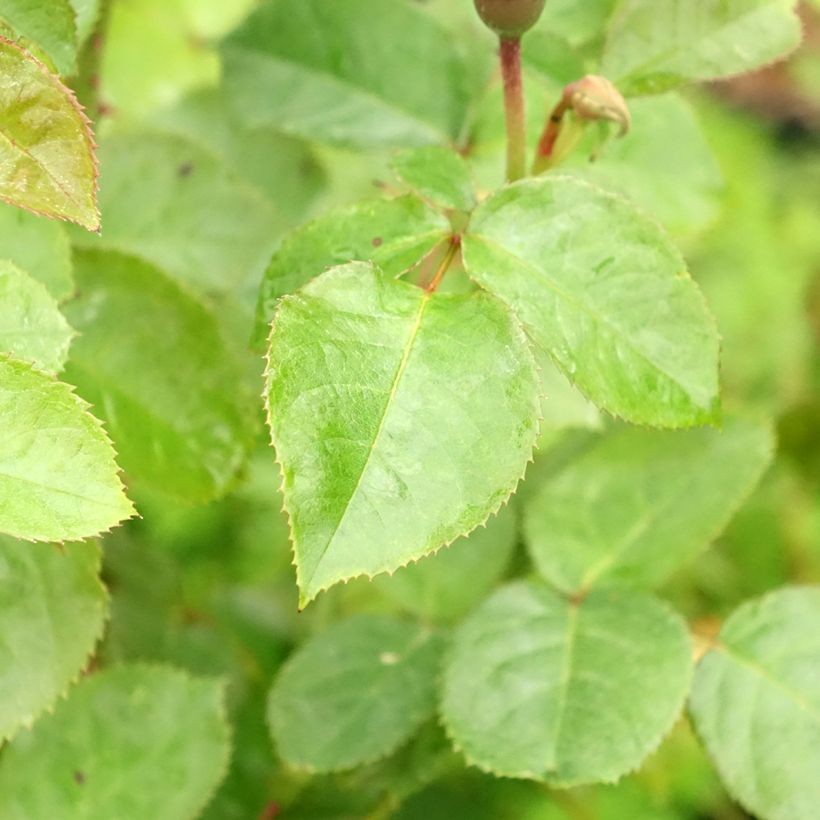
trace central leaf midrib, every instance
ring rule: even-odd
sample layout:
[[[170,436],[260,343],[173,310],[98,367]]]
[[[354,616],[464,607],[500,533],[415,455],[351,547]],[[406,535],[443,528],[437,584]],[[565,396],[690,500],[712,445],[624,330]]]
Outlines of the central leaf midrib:
[[[573,669],[574,652],[578,631],[578,624],[580,613],[580,605],[570,603],[566,628],[565,639],[566,648],[564,661],[559,682],[558,700],[553,730],[553,739],[545,765],[546,772],[552,773],[559,769],[558,751],[563,728]]]
[[[396,395],[400,382],[408,363],[412,349],[418,335],[426,308],[430,301],[432,294],[422,291],[419,307],[404,346],[402,356],[392,381],[390,390],[369,450],[355,485],[333,530],[329,536],[316,561],[309,577],[303,581],[306,588],[310,585],[341,527],[353,501],[361,486],[363,478],[367,471],[371,459],[384,429],[389,412]]]

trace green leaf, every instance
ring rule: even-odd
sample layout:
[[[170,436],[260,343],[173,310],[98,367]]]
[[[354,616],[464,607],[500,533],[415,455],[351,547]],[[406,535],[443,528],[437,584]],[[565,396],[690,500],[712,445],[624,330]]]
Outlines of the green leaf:
[[[701,550],[720,533],[759,480],[772,455],[774,444],[770,428],[734,418],[721,430],[706,428],[677,433],[624,428],[602,438],[548,480],[526,508],[525,530],[529,551],[541,575],[559,588],[572,594],[611,580],[653,587]]]
[[[539,26],[553,33],[561,36],[574,45],[581,45],[600,38],[605,31],[607,22],[618,0],[586,0],[582,3],[572,0],[547,0]]]
[[[530,456],[537,431],[538,385],[534,364],[521,328],[502,305],[486,293],[457,295],[434,293],[388,277],[367,264],[355,263],[330,270],[281,302],[273,322],[266,389],[272,437],[283,472],[283,493],[289,514],[302,605],[339,580],[393,570],[471,531],[500,507],[514,489]]]
[[[499,590],[466,620],[455,636],[445,672],[442,711],[447,731],[470,763],[501,776],[541,779],[558,788],[599,781],[611,782],[639,766],[671,728],[680,711],[691,679],[691,648],[685,624],[680,617],[655,598],[639,592],[602,588],[580,601],[572,601],[537,583],[517,582]]]
[[[724,186],[720,169],[689,104],[677,94],[671,94],[630,100],[629,105],[633,126],[627,137],[611,141],[593,162],[589,162],[589,153],[579,149],[568,164],[573,176],[580,176],[609,190],[625,194],[662,225],[675,234],[690,234],[708,227],[718,216]]]
[[[370,200],[330,212],[291,233],[274,255],[265,273],[260,289],[254,340],[259,346],[268,338],[270,321],[280,297],[295,291],[330,267],[352,261],[374,261],[387,275],[397,276],[412,267],[449,235],[449,222],[414,196],[405,196],[389,200]]]
[[[82,47],[93,31],[100,16],[101,4],[102,0],[70,0],[70,2],[75,14],[76,30],[77,47]]]
[[[384,616],[359,615],[335,625],[307,642],[284,666],[271,691],[268,704],[269,723],[280,754],[290,765],[317,771],[331,771],[349,768],[386,756],[406,740],[435,711],[435,686],[442,642],[429,630]]]
[[[785,56],[800,43],[802,27],[794,10],[795,0],[702,0],[694,10],[689,0],[670,0],[660,3],[655,0],[625,0],[618,5],[610,22],[601,72],[618,84],[622,92],[629,94],[657,93],[690,82],[712,80],[752,70]]]
[[[222,292],[233,290],[249,278],[258,276],[269,258],[275,236],[274,215],[266,199],[236,178],[211,152],[187,139],[148,131],[118,135],[106,140],[100,148],[100,163],[105,185],[101,193],[101,207],[105,217],[105,230],[101,236],[77,235],[74,241],[83,246],[116,250],[146,259],[179,279],[200,289]]]
[[[476,206],[475,194],[468,165],[460,155],[446,148],[439,146],[426,146],[421,148],[407,149],[398,153],[393,157],[391,165],[398,178],[432,204],[445,209],[453,209],[468,212]]]
[[[97,543],[73,543],[60,549],[49,544],[29,544],[0,536],[0,632],[4,636],[0,646],[0,742],[9,739],[24,725],[29,725],[59,697],[82,671],[103,631],[107,600],[106,592],[99,579],[101,552]]]
[[[542,432],[548,434],[552,431],[570,428],[586,428],[597,429],[602,426],[601,416],[596,407],[583,396],[566,378],[543,350],[537,347],[534,351],[542,389],[541,413],[542,417]]]
[[[225,492],[244,461],[254,430],[254,404],[244,385],[239,361],[211,311],[150,264],[115,253],[85,250],[75,256],[79,296],[64,307],[68,318],[80,334],[73,344],[65,376],[99,409],[118,448],[124,472],[165,492],[192,500],[210,499]]]
[[[464,241],[464,263],[471,277],[509,304],[537,344],[550,354],[561,370],[597,405],[630,421],[662,427],[679,427],[713,421],[718,411],[718,335],[700,291],[688,276],[683,258],[666,235],[625,200],[566,176],[520,182],[501,190],[477,208]]]
[[[59,301],[71,294],[74,287],[72,274],[71,251],[69,240],[64,226],[57,222],[45,219],[12,206],[0,203],[0,258],[6,258],[44,284],[53,297]]]
[[[4,21],[22,37],[33,43],[44,51],[53,62],[59,73],[63,75],[72,75],[76,70],[77,34],[74,10],[69,0],[4,0],[0,9],[0,20]]]
[[[198,816],[225,774],[230,752],[229,731],[224,712],[224,690],[220,682],[194,678],[171,668],[129,665],[108,669],[80,682],[55,712],[39,721],[31,732],[22,734],[5,750],[0,766],[0,815],[7,820],[52,820],[57,817],[75,820],[101,820],[105,818],[151,818],[155,820],[176,820]]]
[[[87,410],[87,404],[71,392],[72,388],[35,369],[30,364],[0,355],[0,532],[33,541],[56,541],[80,539],[99,534],[132,515],[134,510],[124,493],[114,458],[115,454],[101,425]]]
[[[0,351],[31,361],[44,371],[55,373],[61,370],[66,359],[73,332],[60,311],[56,302],[43,285],[32,278],[10,262],[0,259]]]
[[[475,529],[468,537],[460,539],[433,555],[399,569],[391,577],[381,576],[373,580],[379,591],[409,612],[431,621],[449,621],[459,618],[480,602],[502,575],[509,564],[516,543],[517,531],[515,511],[509,506],[502,509],[498,515],[487,522],[486,528]]]
[[[752,813],[767,820],[814,820],[820,800],[820,646],[820,587],[795,587],[780,590],[740,606],[724,624],[717,641],[698,664],[689,706],[697,730],[729,791]]]
[[[250,125],[272,125],[287,133],[355,148],[397,147],[446,142],[458,137],[468,103],[463,69],[447,32],[429,17],[406,2],[386,4],[381,0],[281,0],[262,4],[237,32],[230,36],[223,47],[226,88],[243,120]]]
[[[314,148],[303,141],[282,135],[270,127],[244,128],[231,113],[226,96],[221,88],[209,88],[190,95],[173,108],[162,110],[153,120],[159,127],[200,145],[214,154],[246,185],[253,187],[263,194],[272,210],[271,238],[302,223],[326,181],[325,169],[316,157]]]
[[[72,92],[24,49],[0,37],[0,74],[5,80],[0,87],[0,199],[38,214],[75,222],[91,231],[99,230],[100,222],[96,202],[96,165],[93,136],[88,121]]]

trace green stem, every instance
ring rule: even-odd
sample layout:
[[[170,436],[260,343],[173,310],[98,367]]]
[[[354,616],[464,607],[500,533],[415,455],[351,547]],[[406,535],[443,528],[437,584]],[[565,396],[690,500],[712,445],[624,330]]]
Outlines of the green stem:
[[[503,80],[507,134],[507,181],[512,182],[526,176],[526,124],[521,65],[520,38],[510,38],[500,37],[500,61]]]

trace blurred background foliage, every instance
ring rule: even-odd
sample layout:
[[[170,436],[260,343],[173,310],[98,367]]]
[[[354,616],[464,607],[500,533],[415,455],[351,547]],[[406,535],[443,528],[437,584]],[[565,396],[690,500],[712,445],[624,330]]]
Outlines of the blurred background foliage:
[[[642,769],[616,785],[553,792],[538,784],[496,779],[465,768],[434,724],[388,759],[345,774],[312,777],[290,771],[278,760],[265,723],[265,701],[271,680],[294,646],[348,612],[387,611],[441,624],[468,610],[498,579],[531,571],[518,539],[516,506],[474,539],[466,559],[444,553],[376,583],[355,582],[335,588],[299,615],[286,524],[278,510],[278,475],[259,414],[253,455],[223,499],[195,506],[136,481],[129,490],[143,516],[105,539],[103,576],[111,592],[111,620],[98,662],[130,659],[170,661],[196,672],[227,676],[234,733],[233,768],[206,813],[207,818],[356,818],[538,820],[736,820],[746,815],[727,796],[685,719]],[[753,75],[685,92],[632,100],[634,131],[589,162],[590,145],[580,147],[565,169],[625,193],[676,235],[721,329],[724,404],[776,420],[780,450],[765,478],[710,550],[672,577],[663,591],[687,616],[696,634],[713,635],[721,618],[744,599],[788,582],[820,582],[820,76],[820,2],[804,5],[805,45],[788,61]],[[282,133],[261,114],[251,123],[236,110],[220,43],[254,11],[254,0],[111,0],[81,56],[80,95],[93,117],[100,145],[102,238],[48,224],[52,244],[101,247],[141,255],[210,303],[242,360],[240,378],[258,395],[263,360],[248,347],[258,282],[271,253],[286,231],[329,208],[390,190],[389,149],[361,151]],[[485,191],[502,182],[503,131],[500,80],[493,66],[494,43],[475,18],[470,0],[415,0],[423,12],[439,19],[470,71],[461,147]],[[525,48],[531,138],[535,139],[561,88],[595,62],[610,1],[547,0],[547,11]],[[545,435],[522,498],[569,453],[610,424],[558,384],[554,404],[547,402]],[[461,580],[480,549],[490,556],[473,588]],[[447,286],[465,286],[454,273]],[[55,262],[56,293],[62,274]]]

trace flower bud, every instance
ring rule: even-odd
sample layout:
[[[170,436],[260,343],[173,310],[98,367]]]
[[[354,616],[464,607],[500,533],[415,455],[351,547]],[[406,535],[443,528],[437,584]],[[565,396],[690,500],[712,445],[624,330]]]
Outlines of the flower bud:
[[[631,124],[631,116],[625,101],[623,97],[614,85],[604,77],[596,75],[587,75],[569,86],[571,108],[581,120],[594,121],[605,120],[618,124],[620,128],[620,136],[624,135],[629,131]]]
[[[546,0],[474,0],[477,12],[485,24],[501,37],[513,39],[519,37],[532,27],[540,17]]]

